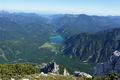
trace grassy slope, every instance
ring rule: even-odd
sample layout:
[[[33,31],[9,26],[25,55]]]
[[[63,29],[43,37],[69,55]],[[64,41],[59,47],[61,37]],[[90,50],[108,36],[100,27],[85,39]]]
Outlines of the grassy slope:
[[[9,61],[5,61],[1,56],[0,61],[2,63],[17,63],[15,62],[20,63],[24,63],[29,62],[35,64],[35,63],[39,64],[44,63],[50,63],[48,62],[55,60],[53,61],[58,62],[56,63],[65,67],[67,67],[67,68],[71,73],[75,71],[76,70],[82,71],[86,72],[91,73],[92,69],[93,69],[93,65],[81,62],[80,61],[79,59],[75,58],[70,58],[66,56],[62,55],[62,53],[58,52],[57,53],[59,54],[53,54],[56,53],[51,50],[58,51],[59,51],[57,47],[56,49],[56,46],[53,46],[49,44],[49,46],[44,45],[44,48],[40,49],[39,48],[39,44],[35,43],[33,43],[29,44],[28,42],[18,41],[17,42],[13,41],[6,41],[8,42],[4,41],[6,42],[1,42],[0,44],[3,51],[4,51],[5,55]],[[7,47],[4,47],[5,46]]]

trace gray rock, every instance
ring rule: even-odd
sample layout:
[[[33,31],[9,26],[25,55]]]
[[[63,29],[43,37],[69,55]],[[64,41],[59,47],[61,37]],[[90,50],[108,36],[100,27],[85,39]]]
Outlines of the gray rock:
[[[107,62],[101,63],[96,66],[95,73],[96,76],[104,76],[112,73],[116,73],[120,75],[120,52],[119,51],[115,51],[114,53],[113,51],[113,54]]]
[[[64,68],[63,76],[64,75],[65,76],[69,76],[70,75],[66,68]]]
[[[44,74],[50,73],[59,74],[59,65],[58,65],[54,62],[52,62],[46,65],[42,68],[41,67],[41,72],[46,73]]]
[[[57,65],[54,61],[54,67],[52,71],[52,73],[59,74],[59,65]]]
[[[76,71],[75,70],[74,75],[77,77],[81,77],[92,78],[92,76],[91,75],[84,72]]]

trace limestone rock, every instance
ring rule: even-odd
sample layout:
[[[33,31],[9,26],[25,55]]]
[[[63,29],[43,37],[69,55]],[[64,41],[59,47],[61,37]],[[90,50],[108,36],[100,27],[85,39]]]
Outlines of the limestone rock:
[[[77,77],[81,77],[92,78],[92,76],[91,75],[84,72],[76,71],[75,70],[74,75]]]
[[[63,75],[65,76],[69,76],[70,75],[68,71],[67,71],[65,67],[64,70]]]
[[[41,69],[41,72],[46,73],[44,74],[50,73],[59,74],[59,65],[58,65],[54,62],[52,62],[48,64]]]

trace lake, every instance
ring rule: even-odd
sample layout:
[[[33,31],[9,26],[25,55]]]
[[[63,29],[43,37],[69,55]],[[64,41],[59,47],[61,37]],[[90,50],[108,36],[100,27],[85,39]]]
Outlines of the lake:
[[[50,39],[51,43],[58,44],[62,44],[64,42],[64,38],[60,35],[54,35],[56,36],[51,36]]]

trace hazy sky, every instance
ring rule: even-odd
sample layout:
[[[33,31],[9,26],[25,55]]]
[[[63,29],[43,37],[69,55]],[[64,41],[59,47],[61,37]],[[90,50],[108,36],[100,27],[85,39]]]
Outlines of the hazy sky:
[[[48,13],[69,13],[80,14],[84,13],[89,14],[106,15],[120,15],[120,0],[0,0],[0,10],[18,11],[35,12]]]

